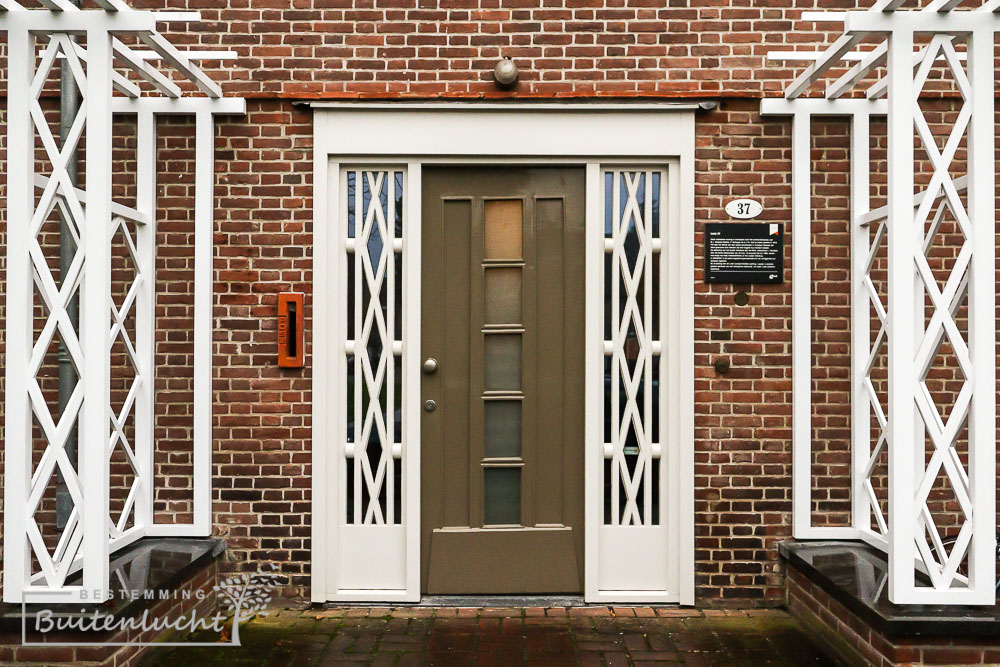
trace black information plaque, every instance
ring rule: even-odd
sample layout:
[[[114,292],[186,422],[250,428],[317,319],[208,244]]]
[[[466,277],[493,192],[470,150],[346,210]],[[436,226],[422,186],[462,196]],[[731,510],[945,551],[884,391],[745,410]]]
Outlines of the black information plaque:
[[[768,284],[781,283],[783,279],[783,228],[781,223],[706,223],[706,260],[705,281],[709,283],[763,283]]]

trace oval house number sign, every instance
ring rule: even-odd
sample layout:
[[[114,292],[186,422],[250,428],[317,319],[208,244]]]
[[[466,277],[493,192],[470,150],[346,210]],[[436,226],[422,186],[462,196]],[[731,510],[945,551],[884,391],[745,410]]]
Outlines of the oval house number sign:
[[[726,213],[731,217],[738,219],[751,219],[755,218],[761,214],[763,210],[762,204],[756,200],[748,199],[735,199],[726,204],[725,209]]]

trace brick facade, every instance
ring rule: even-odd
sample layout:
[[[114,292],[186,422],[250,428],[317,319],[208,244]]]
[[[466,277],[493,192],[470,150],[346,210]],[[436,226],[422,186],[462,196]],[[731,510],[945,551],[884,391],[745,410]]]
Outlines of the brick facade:
[[[311,343],[312,241],[312,111],[292,100],[326,98],[708,98],[720,100],[719,109],[699,115],[696,124],[695,429],[696,595],[703,605],[781,604],[785,581],[775,544],[791,535],[790,246],[786,248],[785,283],[751,287],[747,306],[734,304],[734,286],[704,284],[702,222],[727,219],[721,207],[732,197],[755,197],[765,205],[764,220],[784,222],[790,245],[790,122],[759,117],[759,98],[780,93],[793,71],[764,61],[766,51],[825,44],[833,37],[796,18],[814,3],[712,3],[689,0],[272,0],[237,2],[222,10],[212,3],[142,0],[133,6],[200,10],[205,22],[168,35],[176,44],[234,49],[240,59],[211,71],[227,94],[248,97],[247,116],[219,118],[216,129],[214,452],[213,460],[215,533],[228,540],[228,569],[255,568],[262,562],[275,562],[286,577],[285,595],[308,596],[310,560]],[[849,229],[847,122],[816,121],[813,142],[814,420],[817,523],[844,524],[848,513]],[[192,126],[176,120],[160,127],[157,392],[157,513],[184,521],[190,443]],[[306,292],[306,369],[279,369],[275,361],[277,292],[290,290]],[[513,56],[521,70],[521,83],[511,92],[498,91],[489,78],[499,56]],[[733,370],[721,375],[711,365],[720,355],[731,359]],[[953,104],[945,100],[939,124],[945,126]],[[839,2],[823,8],[849,9],[854,3]]]
[[[106,644],[166,642],[182,640],[174,630],[123,628],[105,633],[64,631],[47,635],[33,632],[33,626],[29,624],[27,639],[36,645],[22,646],[20,631],[0,633],[0,665],[44,665],[48,667],[83,665],[94,667],[134,667],[141,664],[151,651],[149,646],[111,646]],[[213,560],[176,587],[177,597],[137,606],[138,610],[130,618],[141,619],[143,612],[148,612],[148,623],[161,619],[173,621],[184,618],[210,619],[217,611],[217,594],[214,589],[218,578],[218,563]],[[72,642],[93,642],[107,645],[76,646],[65,645]],[[61,644],[57,646],[38,645],[47,641]]]
[[[804,625],[821,644],[830,649],[848,664],[876,667],[904,667],[912,665],[995,665],[1000,663],[1000,652],[996,640],[987,639],[918,637],[894,638],[888,637],[877,631],[793,567],[789,567],[787,578],[787,603],[789,612]]]

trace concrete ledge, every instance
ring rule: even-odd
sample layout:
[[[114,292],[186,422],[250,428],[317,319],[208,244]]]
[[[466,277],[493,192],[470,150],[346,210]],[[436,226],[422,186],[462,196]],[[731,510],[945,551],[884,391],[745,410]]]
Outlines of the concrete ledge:
[[[57,630],[40,638],[33,632],[35,616],[43,610],[42,605],[30,605],[23,614],[21,605],[4,605],[0,610],[0,663],[59,665],[91,664],[102,667],[113,667],[135,664],[150,650],[149,643],[167,641],[176,634],[172,628],[152,624],[148,627],[129,625],[146,614],[151,618],[174,619],[193,614],[203,617],[215,610],[217,603],[214,587],[218,576],[218,559],[225,549],[225,541],[214,538],[146,538],[113,555],[111,565],[112,599],[98,605],[57,605],[45,606],[56,618],[87,618],[97,610],[103,618],[122,619],[122,626],[108,631]],[[29,645],[22,643],[22,625],[25,621],[29,628]]]
[[[961,606],[896,606],[887,601],[887,563],[880,553],[866,545],[853,542],[792,542],[779,545],[779,551],[787,564],[786,599],[788,610],[810,633],[812,637],[845,664],[890,667],[898,665],[947,665],[1000,664],[1000,630],[996,609]]]
[[[952,605],[896,605],[888,601],[888,563],[882,553],[864,543],[843,541],[825,541],[821,542],[783,542],[779,544],[779,553],[788,563],[879,632],[889,637],[945,637],[1000,638],[1000,608]]]
[[[101,612],[117,618],[131,616],[150,606],[150,601],[143,596],[143,592],[175,589],[224,553],[226,544],[221,538],[144,538],[112,555],[110,583],[115,598],[100,605]],[[0,632],[21,632],[22,606],[16,604],[3,604],[0,608]],[[51,612],[61,614],[90,614],[95,605],[44,605]],[[79,584],[80,574],[68,578],[67,585]],[[32,619],[35,614],[29,603],[25,616]],[[125,593],[140,593],[135,599]]]

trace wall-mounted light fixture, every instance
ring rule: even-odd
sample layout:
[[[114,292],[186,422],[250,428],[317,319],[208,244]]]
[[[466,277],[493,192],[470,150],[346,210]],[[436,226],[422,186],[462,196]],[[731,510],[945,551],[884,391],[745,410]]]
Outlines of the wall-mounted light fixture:
[[[517,82],[518,76],[518,69],[516,65],[510,58],[506,56],[496,64],[494,71],[494,81],[502,88],[508,88],[512,86]]]

